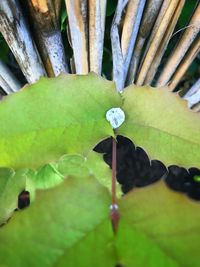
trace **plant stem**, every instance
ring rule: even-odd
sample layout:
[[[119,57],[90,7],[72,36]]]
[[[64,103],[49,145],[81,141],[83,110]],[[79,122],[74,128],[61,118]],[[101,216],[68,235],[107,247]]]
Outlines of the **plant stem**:
[[[112,225],[113,230],[116,235],[116,233],[118,228],[120,217],[120,215],[118,209],[116,195],[116,178],[117,160],[117,143],[115,138],[114,139],[113,137],[112,144],[112,197],[111,212],[110,214]],[[115,134],[115,136],[116,138],[116,130],[114,130]]]
[[[117,157],[117,145],[116,140],[114,137],[112,140],[112,205],[115,205],[116,203],[116,173],[117,161],[116,163]]]

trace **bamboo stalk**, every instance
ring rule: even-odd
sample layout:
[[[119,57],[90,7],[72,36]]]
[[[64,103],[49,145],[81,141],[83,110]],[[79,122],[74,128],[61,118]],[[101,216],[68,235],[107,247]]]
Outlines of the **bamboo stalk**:
[[[55,12],[58,23],[59,23],[60,16],[61,6],[62,0],[53,0],[53,3],[55,8]]]
[[[188,101],[188,106],[191,108],[199,102],[200,102],[200,77],[196,82],[187,92],[187,93],[182,97]]]
[[[164,68],[156,84],[158,87],[166,85],[170,80],[173,74],[177,68],[179,64],[185,55],[192,43],[194,41],[200,30],[200,5],[199,3],[190,21],[189,26],[185,31],[181,38],[176,47],[173,51]]]
[[[87,0],[65,0],[66,6],[67,7],[68,19],[70,29],[72,45],[74,54],[74,58],[76,71],[77,74],[87,74],[89,70],[88,55],[88,17],[87,4]]]
[[[104,34],[105,26],[106,6],[107,0],[89,0],[89,5],[88,3],[89,11],[89,53],[90,71],[93,71],[99,74],[101,74],[102,65],[103,51]]]
[[[45,76],[46,74],[41,61],[35,45],[32,39],[27,27],[21,10],[19,4],[17,0],[9,0],[5,1],[0,1],[0,30],[16,59],[24,75],[29,83],[33,83],[38,80],[41,76]]]
[[[136,72],[143,47],[146,40],[150,33],[150,31],[156,19],[161,6],[163,0],[149,0],[146,5],[139,30],[138,36],[137,39],[130,63],[128,75],[126,84],[128,85],[134,82]]]
[[[56,15],[53,3],[51,0],[28,0],[28,4],[31,20],[31,24],[33,27],[34,34],[38,49],[42,58],[45,68],[49,76],[51,77],[59,75],[62,72],[68,72],[68,66],[67,66],[65,54],[61,36],[61,32],[60,32]]]
[[[112,24],[111,33],[111,40],[113,56],[113,79],[116,84],[117,90],[120,91],[124,88],[125,81],[128,71],[131,58],[135,43],[141,20],[144,7],[146,0],[138,1],[140,0],[130,0],[128,6],[123,25],[121,41],[120,40],[120,36],[118,27],[119,27],[121,21],[122,13],[128,2],[128,0],[119,0],[116,10],[114,19]]]
[[[0,62],[0,87],[8,94],[12,93],[13,92],[17,92],[21,87],[21,86],[20,82],[16,79],[12,73],[6,65],[1,59]]]
[[[164,0],[160,9],[154,25],[149,38],[148,42],[146,46],[145,51],[142,58],[140,58],[135,75],[134,80],[135,84],[136,83],[136,79],[139,74],[139,73],[141,69],[146,55],[151,46],[155,46],[151,44],[154,40],[154,37],[157,32],[158,30],[159,32],[159,28],[162,21],[171,1],[172,0]]]
[[[192,107],[192,110],[196,112],[200,112],[200,102],[196,104]]]
[[[187,53],[181,62],[179,66],[174,74],[170,83],[168,87],[170,90],[174,90],[189,67],[190,65],[193,61],[200,51],[200,37],[196,39],[193,45],[192,45]]]
[[[169,42],[172,35],[177,22],[182,10],[185,3],[185,0],[180,0],[172,18],[165,33],[161,43],[157,51],[150,67],[147,73],[144,83],[150,85],[153,80],[159,65],[165,52]]]
[[[129,0],[123,25],[121,41],[121,45],[122,53],[124,61],[124,78],[126,78],[131,60],[132,55],[135,44],[139,29],[143,13],[146,0]]]
[[[148,71],[156,54],[159,47],[165,34],[165,33],[170,22],[176,9],[179,2],[179,0],[171,0],[171,1],[163,16],[160,20],[160,24],[156,23],[154,33],[150,42],[148,50],[145,54],[142,63],[141,67],[140,67],[138,75],[136,79],[136,84],[139,85],[143,85]]]
[[[128,0],[119,0],[117,6],[112,24],[111,31],[111,41],[113,60],[113,79],[116,84],[117,91],[121,91],[123,89],[124,85],[125,78],[124,75],[124,62],[123,55],[121,49],[121,45],[119,32],[118,27],[119,27],[122,15],[122,13],[128,2]]]

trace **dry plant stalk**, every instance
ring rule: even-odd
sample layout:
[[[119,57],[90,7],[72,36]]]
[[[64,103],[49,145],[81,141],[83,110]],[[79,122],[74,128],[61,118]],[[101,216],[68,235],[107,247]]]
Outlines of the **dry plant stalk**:
[[[165,33],[160,45],[154,58],[150,67],[148,71],[145,79],[144,84],[151,84],[162,59],[162,58],[167,47],[177,22],[182,10],[185,3],[185,0],[180,0],[180,1],[176,9]]]
[[[124,61],[124,79],[127,79],[126,78],[131,60],[133,51],[138,33],[143,13],[146,0],[130,0],[128,4],[125,16],[123,25],[121,41],[121,45],[122,53]]]
[[[16,59],[24,75],[29,83],[33,83],[38,80],[41,76],[45,76],[46,74],[42,63],[36,47],[31,37],[30,33],[28,29],[23,15],[21,9],[17,0],[9,0],[5,1],[0,1],[0,30]]]
[[[21,84],[19,82],[14,76],[7,66],[6,65],[1,59],[0,62],[0,87],[8,94],[13,93],[11,92],[16,92],[21,88]]]
[[[89,16],[89,57],[90,71],[93,71],[99,74],[101,74],[102,64],[103,52],[104,34],[105,26],[106,6],[107,0],[89,0],[88,2]]]
[[[35,38],[36,43],[44,64],[44,65],[49,77],[58,76],[61,72],[68,72],[68,68],[65,55],[63,43],[62,42],[61,33],[59,29],[58,21],[56,15],[54,5],[52,0],[28,0],[28,4],[31,20],[31,26],[33,26],[33,30]]]
[[[60,14],[62,0],[52,0],[55,8],[56,17],[58,22],[59,22]]]
[[[117,90],[120,91],[123,89],[124,85],[124,79],[125,81],[124,74],[124,62],[123,55],[121,49],[121,45],[119,31],[118,27],[119,27],[122,15],[122,13],[128,2],[128,0],[119,0],[118,3],[115,13],[111,29],[111,43],[112,47],[113,63],[113,79],[116,84]]]
[[[187,92],[187,93],[182,97],[188,101],[188,106],[191,108],[197,109],[195,107],[200,101],[200,77],[196,82]]]
[[[74,55],[74,59],[76,71],[77,74],[87,74],[89,70],[88,55],[88,17],[87,4],[87,0],[65,0],[66,5],[67,9],[68,19],[70,31],[72,46]]]
[[[198,34],[200,30],[200,5],[199,3],[189,23],[189,25],[184,32],[180,40],[177,45],[173,51],[166,64],[156,84],[158,87],[166,85],[170,80],[173,74],[176,70],[181,61],[184,57],[186,53]]]
[[[126,84],[128,85],[134,82],[135,76],[139,62],[139,61],[144,44],[151,30],[159,12],[161,4],[162,4],[163,0],[149,0],[146,5],[145,8],[138,34],[137,39],[130,63],[128,75]]]
[[[168,87],[169,87],[170,90],[174,90],[189,67],[190,65],[196,57],[200,51],[200,37],[196,39],[193,44],[188,51],[181,62],[179,66],[174,74],[170,83]]]
[[[140,67],[136,80],[136,84],[138,85],[142,85],[144,84],[147,73],[148,72],[151,65],[164,36],[168,27],[179,2],[179,0],[171,0],[168,7],[165,11],[164,16],[162,12],[163,17],[158,19],[160,23],[156,23],[155,27],[153,31],[152,36],[150,39],[149,46],[147,52],[146,52],[142,61],[142,65]]]
[[[144,8],[146,0],[138,1],[140,0],[133,0],[127,1],[119,0],[112,25],[111,32],[111,39],[113,58],[113,80],[115,81],[118,91],[123,90],[130,63],[136,39]],[[124,20],[121,39],[120,41],[119,27],[121,20],[122,14],[128,2],[126,14]]]

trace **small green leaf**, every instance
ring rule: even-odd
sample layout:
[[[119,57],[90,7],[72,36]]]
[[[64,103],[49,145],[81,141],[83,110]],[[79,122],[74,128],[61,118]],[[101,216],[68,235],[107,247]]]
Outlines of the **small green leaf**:
[[[83,157],[83,156],[75,154],[74,155],[70,154],[71,155],[65,155],[58,161],[56,169],[64,176],[76,176],[83,177],[89,175],[89,170],[85,164],[86,158]]]
[[[126,121],[119,129],[118,133],[130,138],[137,146],[140,146],[146,150],[151,159],[157,159],[162,161],[166,165],[179,165],[188,168],[194,166],[200,168],[200,114],[195,113],[187,108],[186,100],[181,99],[176,93],[169,92],[167,88],[163,88],[157,89],[146,86],[142,87],[130,86],[123,92],[124,104],[122,108],[126,114]]]
[[[52,164],[47,164],[40,168],[37,173],[33,176],[33,180],[36,188],[39,189],[47,189],[55,186],[59,184],[63,181],[64,177],[58,172],[56,167],[55,164],[51,163]]]
[[[112,171],[111,169],[104,161],[101,154],[96,153],[96,152],[93,151],[88,154],[88,155],[85,163],[88,168],[90,172],[90,174],[93,174],[99,182],[109,190],[109,192],[111,192],[112,184],[112,178],[111,180],[112,175]],[[121,197],[122,194],[121,187],[117,182],[116,187],[116,192],[118,197]]]

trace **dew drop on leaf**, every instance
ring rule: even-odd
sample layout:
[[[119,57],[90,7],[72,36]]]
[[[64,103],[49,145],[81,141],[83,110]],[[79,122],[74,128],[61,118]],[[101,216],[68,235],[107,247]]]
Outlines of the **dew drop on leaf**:
[[[106,118],[110,123],[113,129],[115,129],[119,127],[125,120],[125,115],[124,111],[120,108],[112,108],[108,110],[106,114]]]

